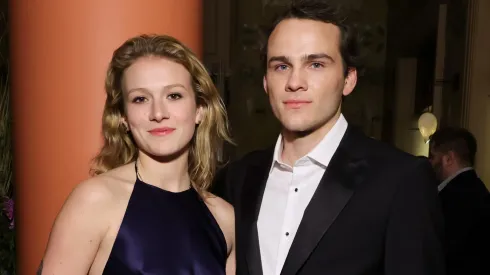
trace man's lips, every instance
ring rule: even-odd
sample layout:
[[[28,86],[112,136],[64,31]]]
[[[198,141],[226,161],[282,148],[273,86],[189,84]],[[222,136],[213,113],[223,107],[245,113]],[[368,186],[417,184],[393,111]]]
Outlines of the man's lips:
[[[161,128],[155,128],[149,131],[148,132],[153,135],[160,136],[167,135],[171,133],[176,129],[174,128],[167,127],[163,127]]]
[[[308,100],[286,100],[282,102],[289,108],[296,109],[303,107],[302,106],[312,103]]]

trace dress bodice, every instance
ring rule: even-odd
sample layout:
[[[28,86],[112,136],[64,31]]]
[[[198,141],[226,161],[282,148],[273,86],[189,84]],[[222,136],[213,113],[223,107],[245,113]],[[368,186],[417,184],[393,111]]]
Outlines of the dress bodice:
[[[128,274],[159,275],[225,275],[227,252],[226,240],[217,222],[201,197],[193,188],[178,193],[170,192],[144,182],[137,178],[134,188],[130,197],[124,217],[104,271],[102,275],[124,275]]]

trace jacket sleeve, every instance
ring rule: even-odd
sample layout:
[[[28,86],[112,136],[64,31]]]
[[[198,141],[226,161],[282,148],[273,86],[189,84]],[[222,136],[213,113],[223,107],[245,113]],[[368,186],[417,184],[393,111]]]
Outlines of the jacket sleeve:
[[[231,163],[226,165],[218,170],[215,176],[211,187],[210,192],[219,197],[225,200],[234,206],[234,187],[231,183],[230,176],[230,172],[232,164]]]
[[[386,233],[385,248],[385,275],[441,275],[445,274],[445,266],[443,242],[444,224],[442,211],[438,195],[435,175],[429,162],[418,160],[409,165],[404,167],[400,175],[397,190],[394,196]]]

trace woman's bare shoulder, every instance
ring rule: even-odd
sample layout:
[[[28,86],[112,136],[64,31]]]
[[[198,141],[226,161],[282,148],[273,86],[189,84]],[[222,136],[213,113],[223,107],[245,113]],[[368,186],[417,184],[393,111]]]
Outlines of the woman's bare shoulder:
[[[232,205],[223,199],[211,193],[207,192],[206,191],[203,195],[206,202],[208,206],[216,210],[220,216],[223,216],[223,218],[234,218],[234,209]]]
[[[69,200],[73,200],[92,205],[109,204],[115,200],[118,200],[120,196],[125,196],[132,188],[134,184],[134,180],[132,180],[132,175],[127,171],[127,167],[123,167],[117,168],[102,174],[92,177],[83,181],[76,186],[70,195]]]
[[[125,179],[124,170],[99,175],[86,180],[78,184],[73,190],[64,204],[54,223],[49,239],[44,258],[44,267],[48,274],[66,274],[66,270],[84,270],[85,275],[88,270],[98,250],[108,231],[114,223],[114,218],[120,209],[122,209],[121,196],[126,193],[125,189],[129,189],[128,185],[129,179]]]

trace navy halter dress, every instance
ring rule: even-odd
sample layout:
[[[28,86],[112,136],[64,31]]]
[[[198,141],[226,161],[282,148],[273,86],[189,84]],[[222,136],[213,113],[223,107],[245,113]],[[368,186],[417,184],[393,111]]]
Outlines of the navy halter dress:
[[[123,220],[107,263],[104,270],[103,275],[211,275],[224,275],[225,271],[227,255],[227,247],[225,238],[218,224],[202,199],[193,187],[180,193],[170,192],[144,182],[139,178],[137,172],[137,178]]]

